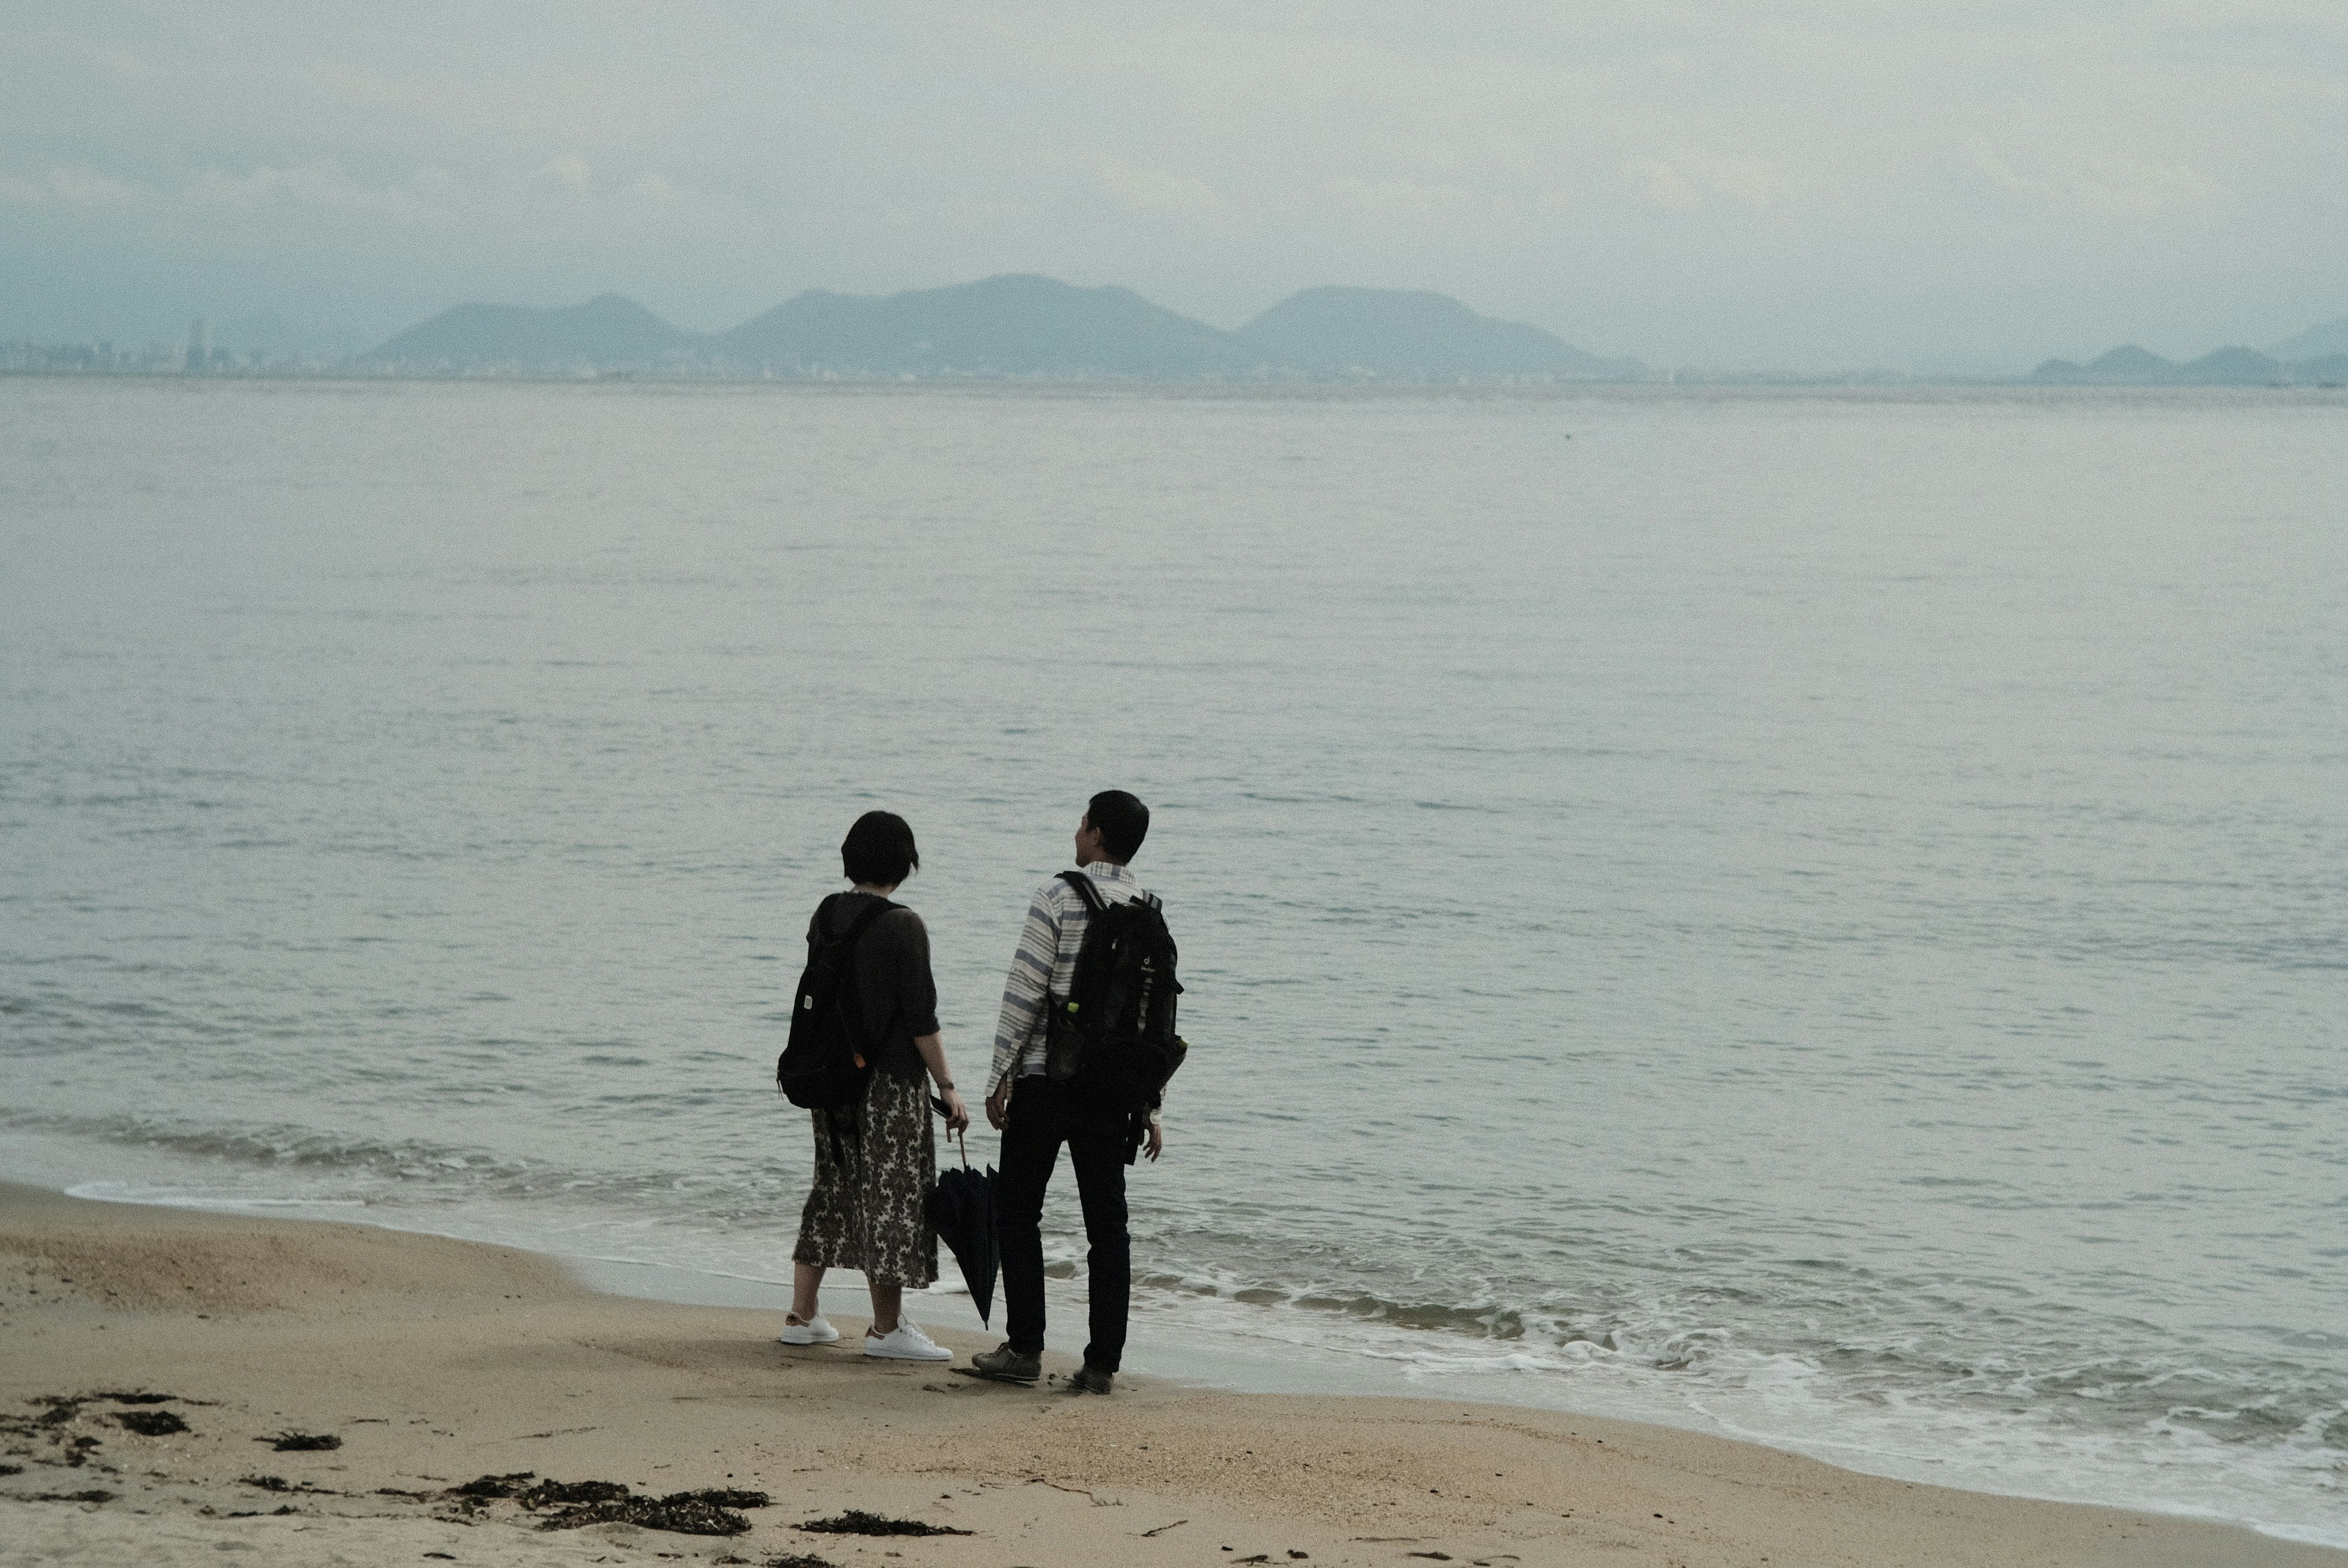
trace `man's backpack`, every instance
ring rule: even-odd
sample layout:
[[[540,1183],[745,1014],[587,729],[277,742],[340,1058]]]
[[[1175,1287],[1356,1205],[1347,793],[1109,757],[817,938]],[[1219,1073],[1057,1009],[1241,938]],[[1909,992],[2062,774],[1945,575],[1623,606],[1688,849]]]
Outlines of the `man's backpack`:
[[[883,916],[901,907],[879,898],[838,936],[830,935],[830,914],[837,894],[820,905],[810,928],[808,958],[796,991],[788,1041],[777,1062],[777,1085],[795,1106],[836,1112],[854,1108],[872,1073],[855,981],[854,953],[860,938]]]
[[[1187,1045],[1175,1033],[1177,999],[1182,989],[1176,978],[1177,949],[1156,897],[1146,894],[1123,902],[1104,899],[1085,873],[1070,870],[1060,875],[1084,900],[1090,913],[1067,997],[1047,999],[1046,1076],[1067,1086],[1072,1098],[1092,1108],[1130,1115],[1155,1107],[1167,1082],[1187,1056]]]

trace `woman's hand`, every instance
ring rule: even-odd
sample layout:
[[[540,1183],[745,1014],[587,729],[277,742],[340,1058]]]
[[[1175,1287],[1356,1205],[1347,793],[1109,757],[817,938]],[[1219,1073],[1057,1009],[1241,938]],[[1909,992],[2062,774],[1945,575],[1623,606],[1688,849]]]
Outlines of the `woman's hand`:
[[[913,1043],[922,1061],[932,1082],[938,1086],[948,1121],[950,1132],[960,1133],[969,1126],[970,1116],[953,1083],[944,1055],[941,1032],[914,1037]]]

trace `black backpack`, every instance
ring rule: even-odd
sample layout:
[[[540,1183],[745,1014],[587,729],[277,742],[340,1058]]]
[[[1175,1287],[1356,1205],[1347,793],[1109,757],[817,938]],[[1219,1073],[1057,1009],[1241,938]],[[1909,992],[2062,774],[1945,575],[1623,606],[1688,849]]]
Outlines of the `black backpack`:
[[[1046,1075],[1068,1088],[1071,1097],[1090,1109],[1131,1115],[1156,1106],[1165,1085],[1187,1057],[1187,1044],[1175,1034],[1177,999],[1182,989],[1176,978],[1177,949],[1156,897],[1146,894],[1126,901],[1106,901],[1083,872],[1068,871],[1060,875],[1084,900],[1090,913],[1067,997],[1047,999]]]
[[[879,898],[838,936],[830,936],[829,912],[839,894],[820,905],[808,934],[808,958],[796,991],[788,1041],[777,1062],[777,1085],[795,1106],[834,1112],[854,1108],[872,1073],[854,978],[854,952],[860,938],[883,916],[901,907]]]

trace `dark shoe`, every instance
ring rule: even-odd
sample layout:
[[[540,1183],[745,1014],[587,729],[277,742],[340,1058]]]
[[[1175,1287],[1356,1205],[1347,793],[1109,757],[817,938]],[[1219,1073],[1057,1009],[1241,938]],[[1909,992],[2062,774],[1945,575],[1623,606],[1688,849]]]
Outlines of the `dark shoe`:
[[[1070,1377],[1068,1388],[1071,1393],[1108,1395],[1113,1391],[1114,1373],[1086,1365]]]
[[[1018,1353],[1007,1341],[994,1350],[973,1355],[971,1361],[972,1370],[981,1378],[1031,1386],[1039,1379],[1041,1373],[1039,1355]]]

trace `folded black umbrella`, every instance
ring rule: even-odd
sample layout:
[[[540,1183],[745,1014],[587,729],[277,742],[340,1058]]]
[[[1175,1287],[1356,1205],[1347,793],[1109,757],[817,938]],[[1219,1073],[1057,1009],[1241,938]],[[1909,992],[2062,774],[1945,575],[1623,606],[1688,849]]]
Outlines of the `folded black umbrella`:
[[[929,1214],[937,1234],[956,1257],[983,1324],[988,1324],[1000,1265],[995,1220],[995,1170],[990,1166],[982,1173],[968,1166],[965,1153],[963,1165],[941,1172],[928,1201]]]

